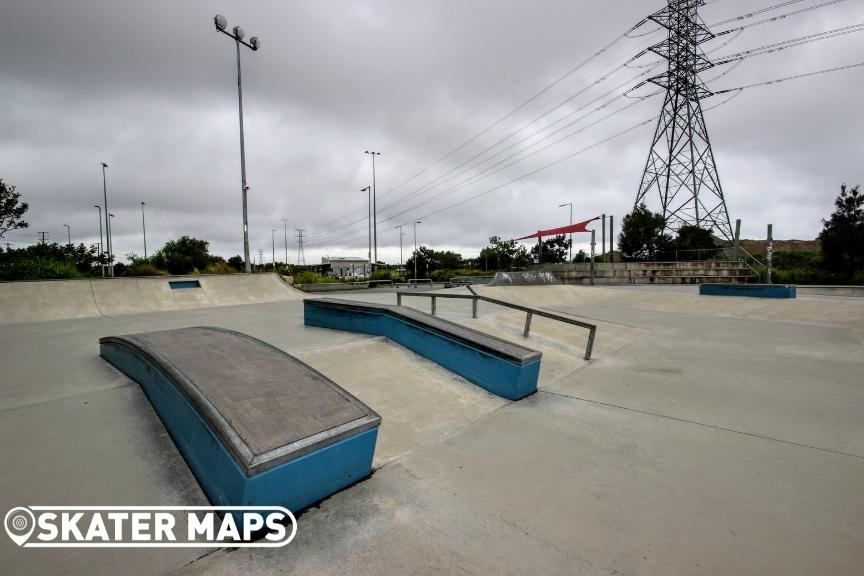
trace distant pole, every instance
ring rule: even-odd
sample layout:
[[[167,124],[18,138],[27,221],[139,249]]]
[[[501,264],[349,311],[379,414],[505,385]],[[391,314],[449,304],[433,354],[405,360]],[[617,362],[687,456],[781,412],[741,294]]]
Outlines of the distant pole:
[[[421,223],[420,221],[414,223],[414,256],[413,254],[414,262],[414,270],[415,288],[416,286],[416,280],[418,279],[417,272],[417,262],[418,258],[417,249],[417,225]]]
[[[606,214],[602,214],[601,235],[602,239],[601,242],[601,261],[605,263],[606,259]]]
[[[609,242],[610,262],[614,263],[614,216],[610,215],[609,218]]]
[[[595,284],[595,258],[596,236],[596,231],[592,229],[591,234],[591,250],[590,256],[591,260],[590,269],[590,284],[593,285]]]
[[[147,251],[146,232],[145,209],[145,202],[141,200],[142,222],[143,239],[144,249],[144,259],[147,260]]]
[[[107,187],[106,168],[109,166],[103,162],[101,163],[103,175],[103,195],[106,227],[105,227],[107,256],[108,258],[108,275],[112,277],[114,276],[113,263],[113,256],[111,238],[111,234],[110,219],[108,210],[107,193]]]
[[[275,235],[276,229],[272,229],[271,231],[272,249],[272,263],[275,271]]]
[[[570,227],[573,223],[573,203],[572,202],[559,205],[559,209],[566,206],[569,206],[570,210]],[[570,243],[569,252],[569,262],[572,263],[573,257],[572,252],[572,248],[573,236],[571,232],[569,236]]]
[[[102,211],[100,205],[94,205],[98,210],[99,232],[99,246],[100,260],[104,256],[103,245],[103,240],[102,217],[101,213]],[[102,271],[102,277],[105,277],[105,264],[100,262],[100,267]]]
[[[372,261],[372,186],[368,186],[360,191],[362,192],[368,192],[368,216],[367,220],[368,226],[368,257],[371,267]]]
[[[371,155],[372,159],[373,183],[372,187],[373,209],[373,237],[374,257],[376,264],[378,260],[377,253],[377,199],[376,178],[375,157],[382,154],[380,152],[370,151],[365,151],[366,154]]]
[[[66,224],[63,225],[67,228],[67,244],[70,245],[72,244],[71,239],[71,230],[70,225]]]
[[[284,231],[284,237],[285,259],[285,264],[287,267],[288,263],[288,255],[287,232],[287,219],[282,219]]]
[[[773,225],[768,223],[767,232],[767,244],[766,248],[767,272],[767,279],[766,277],[767,284],[772,284],[772,274],[773,252]]]
[[[735,227],[734,246],[734,259],[739,261],[740,257],[740,241],[741,219],[737,219]]]
[[[403,266],[403,244],[402,240],[403,236],[403,225],[399,225],[394,228],[395,229],[399,229],[400,256],[400,271]]]
[[[114,256],[112,252],[109,256],[111,261],[110,266],[110,276],[114,278],[114,267],[113,262]],[[111,231],[109,225],[108,237],[109,245],[111,245],[113,250],[113,242],[111,236]],[[115,216],[114,214],[109,214],[109,224]]]

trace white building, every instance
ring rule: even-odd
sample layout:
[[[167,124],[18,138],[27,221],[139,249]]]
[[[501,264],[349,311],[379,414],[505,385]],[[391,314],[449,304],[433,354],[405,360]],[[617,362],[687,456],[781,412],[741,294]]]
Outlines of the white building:
[[[330,265],[330,270],[326,273],[330,276],[342,278],[365,278],[371,276],[371,265],[368,259],[352,257],[332,257],[326,256],[322,258],[322,265]]]

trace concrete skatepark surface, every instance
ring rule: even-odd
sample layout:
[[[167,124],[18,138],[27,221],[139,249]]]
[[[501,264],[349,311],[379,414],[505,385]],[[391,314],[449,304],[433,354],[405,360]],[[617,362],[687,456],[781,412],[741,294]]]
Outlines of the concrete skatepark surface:
[[[100,281],[0,284],[0,512],[19,505],[207,505],[206,499],[140,388],[98,357],[98,337],[200,325],[220,326],[250,334],[300,358],[351,392],[383,417],[372,477],[299,515],[297,539],[285,548],[266,550],[37,550],[16,548],[8,538],[0,536],[0,562],[4,574],[496,574],[639,574],[824,575],[864,574],[864,299],[812,296],[785,301],[700,297],[690,287],[598,288],[569,286],[479,287],[480,293],[586,319],[599,325],[593,361],[584,362],[585,331],[537,317],[528,340],[521,339],[524,314],[481,302],[477,320],[471,319],[471,302],[438,300],[440,316],[543,352],[539,393],[514,403],[491,395],[385,339],[302,326],[302,295],[272,276],[201,277],[202,293],[178,296],[153,284]],[[369,290],[338,297],[395,304],[394,294]],[[411,299],[406,304],[428,311],[426,298]]]

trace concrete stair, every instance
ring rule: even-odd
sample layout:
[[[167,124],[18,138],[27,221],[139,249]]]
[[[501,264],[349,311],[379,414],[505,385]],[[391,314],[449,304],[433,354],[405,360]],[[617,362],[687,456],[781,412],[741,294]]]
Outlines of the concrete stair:
[[[711,260],[707,261],[661,262],[595,263],[595,284],[600,285],[680,284],[723,283],[748,282],[758,281],[758,276],[742,262],[729,260]],[[579,263],[532,266],[531,271],[550,272],[564,284],[590,285],[590,263]]]

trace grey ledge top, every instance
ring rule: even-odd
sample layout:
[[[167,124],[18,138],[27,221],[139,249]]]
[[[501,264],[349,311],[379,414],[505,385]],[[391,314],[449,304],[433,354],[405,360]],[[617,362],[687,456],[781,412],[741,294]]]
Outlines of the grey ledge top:
[[[249,477],[355,434],[377,426],[381,417],[327,377],[290,355],[264,342],[238,332],[212,327],[195,327],[122,336],[110,336],[99,339],[102,346],[113,345],[129,349],[153,365],[172,381],[229,449]]]
[[[367,313],[372,311],[402,319],[451,339],[459,341],[471,347],[523,366],[541,360],[542,353],[508,341],[426,313],[409,307],[328,298],[306,299],[305,305],[344,309]]]

